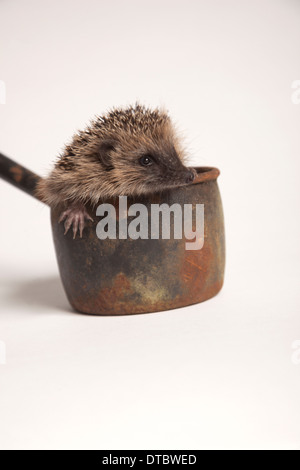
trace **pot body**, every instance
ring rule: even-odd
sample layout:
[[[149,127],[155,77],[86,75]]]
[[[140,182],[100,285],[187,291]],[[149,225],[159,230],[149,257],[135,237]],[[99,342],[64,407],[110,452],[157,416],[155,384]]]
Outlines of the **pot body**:
[[[148,210],[150,228],[151,204],[179,204],[184,212],[185,204],[204,204],[204,244],[200,250],[186,250],[186,243],[192,241],[186,239],[184,235],[182,239],[175,239],[173,231],[174,220],[171,216],[171,239],[118,239],[119,220],[117,216],[116,227],[117,238],[100,240],[96,232],[97,223],[101,220],[96,215],[95,211],[89,210],[95,222],[88,222],[84,230],[82,239],[73,239],[71,230],[65,236],[63,224],[58,223],[60,212],[52,209],[51,216],[53,236],[60,273],[64,288],[70,303],[74,309],[82,313],[101,315],[113,315],[147,313],[172,309],[202,302],[216,295],[223,286],[225,258],[224,222],[221,200],[217,183],[218,170],[211,168],[198,168],[198,177],[194,183],[188,186],[172,189],[158,195],[151,195],[146,198],[128,198],[127,203],[128,207],[136,203],[144,204]],[[117,215],[119,211],[119,201],[104,201],[114,205]],[[195,226],[196,211],[193,211],[193,226]]]

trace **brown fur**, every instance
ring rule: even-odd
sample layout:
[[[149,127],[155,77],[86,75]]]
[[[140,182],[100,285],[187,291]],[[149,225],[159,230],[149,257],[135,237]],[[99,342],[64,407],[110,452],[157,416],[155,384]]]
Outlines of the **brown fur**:
[[[66,147],[49,176],[40,182],[37,189],[37,195],[46,203],[53,207],[59,205],[77,202],[97,204],[99,200],[122,195],[140,195],[158,191],[187,183],[187,176],[189,171],[184,165],[184,151],[171,120],[166,111],[158,109],[152,110],[137,104],[124,109],[120,108],[114,109],[105,115],[94,119],[86,129],[75,134],[72,141]],[[155,163],[148,167],[141,166],[139,159],[144,155],[149,155],[154,159]]]

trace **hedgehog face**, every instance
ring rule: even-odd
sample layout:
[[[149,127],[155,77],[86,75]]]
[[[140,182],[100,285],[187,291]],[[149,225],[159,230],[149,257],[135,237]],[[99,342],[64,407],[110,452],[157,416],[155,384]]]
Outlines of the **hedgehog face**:
[[[100,147],[99,156],[100,161],[107,172],[107,176],[115,185],[119,193],[123,195],[138,194],[144,194],[165,189],[188,184],[194,180],[195,172],[184,165],[182,161],[183,157],[171,139],[162,139],[138,135],[125,139],[121,139],[113,138],[103,141]]]
[[[41,198],[51,204],[72,200],[96,203],[100,199],[121,196],[142,195],[160,191],[173,187],[185,185],[192,182],[196,173],[184,165],[184,152],[181,141],[178,137],[176,130],[167,112],[162,109],[151,109],[138,104],[124,109],[120,108],[114,109],[104,116],[98,117],[83,131],[76,133],[56,164],[54,169],[41,190]]]

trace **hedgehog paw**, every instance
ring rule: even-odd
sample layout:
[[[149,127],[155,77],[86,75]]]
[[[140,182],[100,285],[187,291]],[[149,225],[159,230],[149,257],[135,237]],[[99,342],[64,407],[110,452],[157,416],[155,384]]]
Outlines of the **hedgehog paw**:
[[[60,217],[59,222],[60,223],[64,221],[64,226],[65,230],[64,234],[66,235],[70,228],[72,227],[73,233],[73,239],[75,239],[79,229],[80,238],[82,238],[83,231],[85,226],[85,220],[94,221],[89,215],[85,208],[83,204],[73,204],[71,207],[63,212]]]

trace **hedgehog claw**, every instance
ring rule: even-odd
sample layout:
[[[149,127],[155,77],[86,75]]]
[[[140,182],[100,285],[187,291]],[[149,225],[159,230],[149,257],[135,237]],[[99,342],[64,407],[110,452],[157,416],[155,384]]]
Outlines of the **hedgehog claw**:
[[[71,207],[62,213],[59,219],[59,223],[64,222],[64,226],[65,230],[64,235],[66,235],[71,227],[72,226],[73,235],[73,239],[75,239],[79,228],[80,239],[82,238],[83,232],[85,225],[85,220],[94,221],[89,215],[84,206],[80,204],[76,204],[71,206]]]

